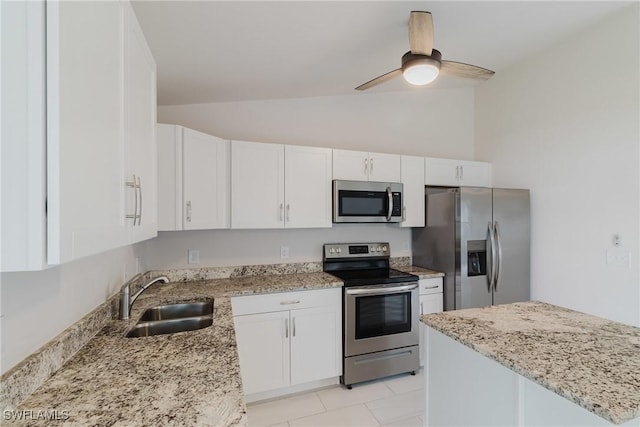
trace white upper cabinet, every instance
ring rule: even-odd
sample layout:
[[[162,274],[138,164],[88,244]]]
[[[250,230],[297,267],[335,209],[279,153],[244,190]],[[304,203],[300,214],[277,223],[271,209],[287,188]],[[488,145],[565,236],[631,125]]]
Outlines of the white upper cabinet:
[[[332,227],[331,211],[332,203],[331,183],[332,171],[332,149],[297,146],[285,145],[285,228]]]
[[[126,179],[134,185],[129,188],[126,199],[126,212],[134,215],[137,207],[137,218],[129,223],[130,235],[129,244],[152,238],[157,235],[157,170],[156,121],[156,64],[131,6],[127,2],[125,52],[125,115]]]
[[[0,6],[0,38],[2,42],[1,55],[1,126],[1,191],[1,266],[2,271],[16,271],[39,270],[46,267],[46,171],[45,46],[45,8],[43,2],[11,1],[1,1]]]
[[[229,142],[216,137],[176,125],[157,124],[158,140],[158,176],[159,196],[158,201],[159,231],[229,228]]]
[[[183,151],[183,184],[183,216],[183,230],[229,228],[229,142],[216,137],[184,128],[182,145]]]
[[[331,227],[331,149],[291,146],[241,141],[231,141],[231,228],[282,228]]]
[[[7,209],[3,199],[3,230],[7,230],[5,219],[16,221],[2,246],[16,246],[18,255],[3,258],[3,272],[40,269],[101,252],[154,236],[156,232],[155,114],[156,109],[155,64],[129,1],[109,2],[2,2],[3,78],[2,104],[16,110],[3,114],[3,184],[9,175],[16,188],[6,194],[20,195]],[[24,181],[20,176],[28,171],[29,178]],[[5,132],[5,119],[12,125]],[[6,171],[5,165],[13,163]]]
[[[111,249],[126,244],[128,240],[128,225],[132,220],[125,221],[124,119],[124,45],[126,4],[122,2],[46,2],[47,64],[47,102],[48,264],[58,264]]]
[[[333,149],[333,179],[367,181],[394,182],[400,182],[401,176],[400,172],[401,168],[400,155],[368,152],[364,152]]]
[[[442,186],[466,186],[491,187],[491,164],[483,162],[466,161],[436,158],[431,158],[427,157],[425,160],[425,185]]]
[[[425,203],[424,180],[425,162],[423,157],[401,155],[401,181],[403,185],[403,191],[402,198],[403,206],[401,227],[423,227],[425,224]]]
[[[242,141],[231,141],[231,228],[245,228],[249,229],[270,228],[282,228],[284,224],[285,213],[284,198],[284,145],[278,144],[257,143]]]

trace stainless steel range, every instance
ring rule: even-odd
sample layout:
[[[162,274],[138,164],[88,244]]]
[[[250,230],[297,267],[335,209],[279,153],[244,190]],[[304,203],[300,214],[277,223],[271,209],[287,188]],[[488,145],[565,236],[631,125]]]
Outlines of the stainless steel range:
[[[359,243],[357,244],[325,244],[323,248],[323,270],[343,280],[344,284],[343,297],[343,374],[340,382],[350,388],[351,384],[406,372],[414,374],[419,368],[419,336],[418,277],[389,267],[390,248],[388,243]]]

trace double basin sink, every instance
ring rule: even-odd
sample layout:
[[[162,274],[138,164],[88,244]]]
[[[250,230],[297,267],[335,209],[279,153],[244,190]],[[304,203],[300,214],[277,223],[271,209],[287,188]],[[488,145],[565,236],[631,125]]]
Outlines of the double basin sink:
[[[162,305],[150,308],[145,311],[135,326],[127,332],[126,338],[144,337],[190,331],[206,328],[213,324],[213,299],[208,299],[202,301]]]

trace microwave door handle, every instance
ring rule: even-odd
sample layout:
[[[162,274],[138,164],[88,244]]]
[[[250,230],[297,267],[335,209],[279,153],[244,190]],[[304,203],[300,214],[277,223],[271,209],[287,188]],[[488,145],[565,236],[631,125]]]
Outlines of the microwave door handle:
[[[388,209],[387,216],[386,218],[387,222],[391,221],[391,218],[393,210],[393,197],[392,193],[391,188],[389,185],[386,190],[387,191],[388,203]]]

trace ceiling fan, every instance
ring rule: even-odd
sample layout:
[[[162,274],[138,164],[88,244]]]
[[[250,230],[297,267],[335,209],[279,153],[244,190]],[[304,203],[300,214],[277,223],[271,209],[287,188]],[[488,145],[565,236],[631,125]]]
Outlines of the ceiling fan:
[[[440,51],[433,49],[433,24],[431,12],[411,11],[409,25],[409,39],[410,51],[403,55],[401,61],[401,67],[373,79],[355,88],[357,90],[365,90],[385,82],[397,76],[402,74],[406,81],[414,85],[426,85],[436,79],[439,74],[483,80],[489,79],[495,72],[481,67],[459,62],[443,60]]]

